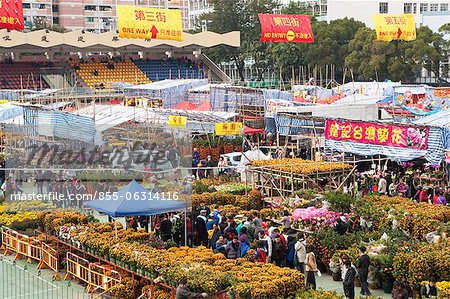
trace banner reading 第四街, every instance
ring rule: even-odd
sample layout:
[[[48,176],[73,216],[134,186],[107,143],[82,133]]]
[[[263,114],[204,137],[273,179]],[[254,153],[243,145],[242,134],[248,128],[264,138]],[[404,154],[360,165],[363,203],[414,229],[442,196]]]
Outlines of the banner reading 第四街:
[[[421,150],[427,150],[428,146],[428,140],[429,128],[425,128],[412,126],[408,126],[389,124],[389,125],[366,122],[338,121],[339,120],[327,120],[325,128],[325,138],[328,139],[340,141],[347,141],[370,144],[405,148]]]
[[[156,39],[171,40],[182,41],[183,39],[182,23],[181,10],[145,8],[137,6],[117,6],[117,10],[119,33],[119,37],[127,38]]]
[[[240,135],[242,132],[242,123],[238,122],[233,122],[229,123],[216,123],[215,126],[215,134],[219,136],[228,135]]]
[[[11,30],[20,30],[20,31],[24,29],[24,20],[23,15],[22,0],[0,0],[0,29],[4,28]]]
[[[374,23],[377,36],[377,40],[382,41],[402,40],[407,41],[411,41],[416,39],[416,29],[413,14],[379,14],[377,15],[373,15],[372,19]]]
[[[311,43],[315,41],[311,27],[309,15],[293,15],[271,14],[258,14],[261,25],[261,29],[262,33],[260,41],[263,42],[304,42]]]

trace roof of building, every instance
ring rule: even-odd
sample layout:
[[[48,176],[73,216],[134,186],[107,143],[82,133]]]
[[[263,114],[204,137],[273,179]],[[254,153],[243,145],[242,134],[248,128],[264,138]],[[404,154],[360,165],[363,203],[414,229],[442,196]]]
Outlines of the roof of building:
[[[179,49],[188,50],[192,50],[200,48],[217,46],[222,44],[236,47],[240,47],[240,32],[236,31],[220,34],[208,31],[194,34],[184,33],[184,41],[175,41],[152,39],[154,40],[135,39],[119,38],[116,32],[93,33],[78,30],[62,33],[45,30],[41,30],[29,32],[11,31],[4,29],[0,31],[0,49],[13,49],[16,51],[48,52],[46,51],[63,52],[92,51],[100,52],[117,51],[148,51],[149,49],[161,51],[166,51]]]

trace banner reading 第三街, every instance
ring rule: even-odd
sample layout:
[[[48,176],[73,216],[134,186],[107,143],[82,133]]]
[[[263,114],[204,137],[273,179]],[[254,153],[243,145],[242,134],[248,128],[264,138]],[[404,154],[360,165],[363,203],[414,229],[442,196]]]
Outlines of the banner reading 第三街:
[[[119,33],[119,37],[128,38],[153,39],[173,40],[182,41],[183,39],[182,23],[181,10],[145,8],[137,6],[117,6],[117,10]]]
[[[258,14],[261,26],[262,35],[260,41],[263,42],[304,42],[311,43],[315,41],[311,27],[309,15],[292,15],[270,14]]]
[[[347,141],[377,145],[398,147],[422,150],[426,150],[428,146],[428,137],[429,129],[420,127],[397,125],[390,124],[388,125],[365,122],[358,122],[331,120],[327,120],[325,128],[325,138],[328,139],[340,141]]]
[[[233,122],[229,123],[216,123],[215,126],[215,134],[219,136],[230,135],[240,135],[242,132],[242,123],[238,122]]]
[[[373,15],[372,19],[374,23],[377,36],[377,40],[383,41],[402,40],[407,41],[411,41],[416,39],[416,29],[413,14],[379,14],[377,15]]]
[[[22,0],[0,0],[0,29],[4,28],[11,30],[20,30],[20,31],[24,29],[24,20],[23,15]]]

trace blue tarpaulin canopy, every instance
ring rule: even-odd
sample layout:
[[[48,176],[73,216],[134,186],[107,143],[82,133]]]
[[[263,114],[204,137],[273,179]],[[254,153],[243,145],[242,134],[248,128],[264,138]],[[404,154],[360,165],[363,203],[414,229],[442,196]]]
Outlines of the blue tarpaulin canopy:
[[[162,198],[160,194],[147,190],[134,180],[112,196],[87,202],[83,206],[93,209],[106,214],[112,217],[141,216],[153,215],[177,211],[181,211],[185,210],[187,206],[184,202]]]

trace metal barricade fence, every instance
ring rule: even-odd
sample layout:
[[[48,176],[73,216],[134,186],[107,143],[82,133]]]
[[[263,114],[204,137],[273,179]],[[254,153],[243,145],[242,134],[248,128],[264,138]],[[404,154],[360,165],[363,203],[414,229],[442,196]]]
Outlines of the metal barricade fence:
[[[75,278],[84,282],[87,284],[86,291],[90,293],[96,291],[107,291],[117,284],[121,282],[121,275],[116,271],[91,262],[74,254],[70,252],[67,252],[66,257],[67,268],[67,272],[64,278],[66,280],[70,279]]]
[[[94,291],[100,290],[107,291],[117,284],[121,283],[121,275],[116,271],[102,266],[95,263],[91,263],[89,267],[91,272],[91,286]]]
[[[64,278],[64,280],[68,280],[74,278],[76,278],[88,284],[89,284],[90,280],[89,261],[78,256],[70,252],[67,252],[66,257],[66,261],[67,265],[66,274]]]
[[[3,226],[2,226],[1,230],[2,234],[2,246],[5,250],[5,254],[7,254],[12,251],[16,252],[17,250],[17,237],[18,233],[15,231],[7,227]]]
[[[0,298],[5,299],[58,299],[62,298],[67,299],[90,299],[91,295],[87,294],[77,286],[70,283],[58,282],[52,281],[52,278],[48,274],[44,275],[33,267],[31,266],[29,270],[26,265],[22,266],[23,262],[19,263],[5,258],[4,256],[0,255]]]
[[[55,279],[58,280],[60,279],[59,270],[58,251],[54,249],[47,244],[46,243],[42,243],[42,258],[38,266],[38,268],[43,268],[46,266],[54,271],[55,271]]]

